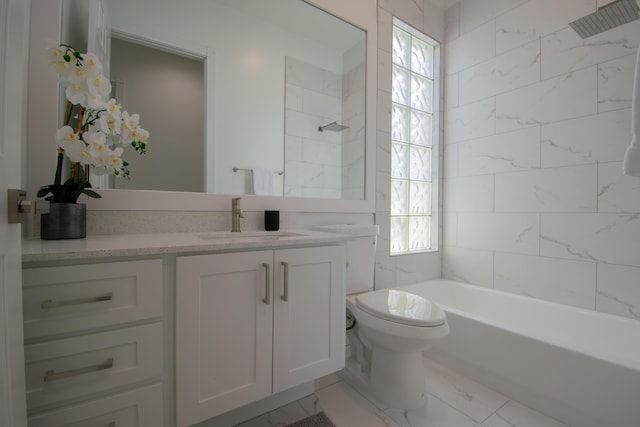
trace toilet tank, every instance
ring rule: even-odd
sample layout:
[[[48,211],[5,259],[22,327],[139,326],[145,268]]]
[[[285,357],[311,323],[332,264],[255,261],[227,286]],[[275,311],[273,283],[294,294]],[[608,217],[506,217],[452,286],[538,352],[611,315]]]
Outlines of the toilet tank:
[[[375,259],[377,235],[379,234],[379,225],[340,224],[334,225],[317,226],[313,228],[320,231],[338,234],[346,234],[352,236],[352,240],[347,241],[346,246],[346,258],[347,262],[346,269],[346,282],[347,294],[366,291],[373,290],[374,284]]]

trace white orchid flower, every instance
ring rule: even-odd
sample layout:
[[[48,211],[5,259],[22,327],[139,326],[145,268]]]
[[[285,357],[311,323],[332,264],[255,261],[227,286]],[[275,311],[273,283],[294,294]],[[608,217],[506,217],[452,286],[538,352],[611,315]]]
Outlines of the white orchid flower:
[[[60,144],[60,147],[64,149],[65,154],[69,157],[70,161],[80,163],[84,165],[92,163],[92,157],[85,143],[80,140],[75,140],[73,141],[66,141]]]
[[[105,108],[106,112],[111,116],[118,119],[119,120],[121,120],[122,114],[121,110],[122,106],[116,102],[118,101],[112,98],[106,103]]]
[[[64,142],[79,141],[79,135],[69,126],[63,126],[56,131],[56,141],[60,142]]]
[[[112,89],[111,83],[104,75],[100,74],[90,75],[87,79],[87,85],[89,93],[99,95],[105,97],[109,95]]]
[[[95,124],[97,129],[110,135],[116,135],[120,133],[121,129],[121,117],[114,117],[109,114],[101,114],[100,118]]]
[[[53,66],[58,74],[65,76],[72,72],[73,68],[69,62],[64,59],[65,51],[62,47],[56,46],[58,47],[53,47],[47,50],[47,58]]]
[[[96,94],[90,93],[86,95],[86,104],[87,108],[95,110],[100,110],[105,108],[105,106],[104,97],[98,94]]]
[[[99,59],[95,54],[90,53],[82,54],[82,67],[86,70],[89,75],[94,75],[101,74],[103,70],[103,67]]]
[[[79,83],[74,84],[70,84],[66,87],[65,92],[65,96],[67,100],[73,104],[78,104],[86,107],[87,105],[86,89],[86,85]]]

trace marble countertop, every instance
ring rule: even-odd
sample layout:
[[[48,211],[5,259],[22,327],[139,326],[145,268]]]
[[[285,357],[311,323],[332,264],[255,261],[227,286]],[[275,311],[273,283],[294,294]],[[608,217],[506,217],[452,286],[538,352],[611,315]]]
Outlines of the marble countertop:
[[[89,236],[83,239],[55,240],[26,239],[22,241],[22,262],[38,262],[72,260],[112,257],[156,255],[202,252],[215,252],[256,249],[273,249],[289,247],[321,245],[340,243],[349,240],[350,236],[307,230],[282,230],[277,232],[255,231],[246,231],[238,233],[220,232],[205,232],[115,235],[103,235]]]

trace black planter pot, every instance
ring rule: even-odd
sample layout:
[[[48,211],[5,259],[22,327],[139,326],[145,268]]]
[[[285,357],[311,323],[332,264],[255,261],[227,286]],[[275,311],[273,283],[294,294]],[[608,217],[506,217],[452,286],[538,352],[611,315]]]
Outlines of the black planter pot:
[[[41,215],[41,239],[46,240],[74,239],[86,237],[86,204],[60,203],[51,203],[49,213]]]

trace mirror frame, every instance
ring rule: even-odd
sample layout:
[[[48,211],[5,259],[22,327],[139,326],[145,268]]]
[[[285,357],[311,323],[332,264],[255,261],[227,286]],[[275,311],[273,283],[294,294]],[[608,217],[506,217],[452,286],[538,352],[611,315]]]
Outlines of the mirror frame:
[[[376,152],[377,76],[377,0],[302,0],[363,29],[366,33],[366,113],[365,170],[365,192],[363,200],[305,198],[293,197],[178,192],[139,190],[100,190],[101,199],[90,199],[85,201],[89,210],[108,211],[226,211],[230,209],[230,199],[241,195],[243,209],[247,211],[258,211],[268,209],[277,209],[287,212],[338,212],[375,213]],[[58,85],[55,74],[46,63],[44,52],[51,40],[60,40],[61,20],[48,19],[50,24],[32,30],[30,50],[29,85],[29,98],[27,116],[28,133],[27,142],[27,186],[30,194],[35,194],[40,186],[48,184],[53,177],[55,165],[53,148],[49,157],[38,150],[37,141],[52,141],[57,128],[58,94]],[[61,0],[33,0],[33,7],[46,8],[45,16],[61,16]]]

